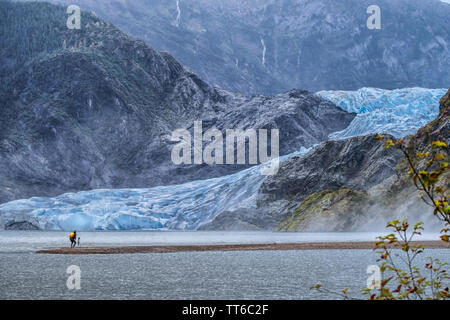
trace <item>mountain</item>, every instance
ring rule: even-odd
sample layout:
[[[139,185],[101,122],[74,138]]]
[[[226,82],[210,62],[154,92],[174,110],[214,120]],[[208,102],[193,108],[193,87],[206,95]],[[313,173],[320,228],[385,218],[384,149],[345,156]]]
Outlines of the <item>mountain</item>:
[[[346,163],[335,166],[327,166],[329,171],[336,167],[343,168],[337,175],[319,172],[319,177],[326,176],[327,183],[320,188],[321,192],[314,192],[318,188],[312,188],[308,190],[291,188],[295,185],[299,186],[312,185],[302,180],[296,180],[291,186],[286,188],[286,176],[293,173],[288,163],[279,170],[280,174],[286,169],[286,174],[280,177],[272,176],[261,188],[260,193],[272,195],[282,193],[298,200],[295,210],[291,211],[276,227],[277,230],[292,231],[342,231],[355,230],[386,221],[393,218],[399,219],[408,218],[409,222],[418,221],[426,221],[427,230],[433,229],[440,230],[440,226],[432,213],[433,209],[423,203],[419,196],[421,192],[417,190],[408,174],[408,165],[404,156],[400,155],[397,149],[383,151],[379,160],[370,160],[370,166],[360,168],[352,167],[350,172],[346,172]],[[422,127],[413,135],[407,137],[406,149],[412,159],[416,159],[416,154],[430,152],[432,142],[438,140],[445,141],[449,146],[450,138],[450,88],[440,101],[439,115],[434,120]],[[304,161],[291,159],[292,164],[297,170],[297,177],[301,179]],[[450,175],[448,171],[441,178],[440,183],[447,191],[450,186]],[[375,148],[384,148],[383,144],[375,141],[375,136],[368,136],[367,144]],[[421,160],[415,164],[419,171],[426,168],[425,160]],[[376,157],[377,153],[372,151],[366,151],[366,157]],[[358,156],[351,148],[347,148],[345,152]],[[311,174],[305,181],[314,180],[315,174]],[[308,198],[303,198],[305,191],[309,194]],[[450,155],[444,153],[448,163]],[[351,138],[343,141],[349,142],[357,138]],[[380,184],[374,186],[374,178]],[[359,179],[366,180],[361,185]],[[316,154],[310,154],[314,156],[324,158]],[[358,151],[365,149],[360,147]],[[340,159],[342,154],[338,152]],[[276,182],[270,183],[271,179]],[[376,166],[377,161],[380,166]]]
[[[204,130],[214,127],[221,130],[242,128],[269,129],[280,128],[280,154],[287,154],[326,140],[330,133],[342,130],[353,120],[355,114],[344,111],[328,101],[304,90],[295,90],[272,96],[247,96],[226,91],[209,85],[179,63],[168,53],[155,51],[142,41],[134,39],[92,14],[83,12],[81,30],[73,30],[66,27],[66,7],[39,2],[19,3],[0,1],[0,202],[39,196],[54,196],[67,192],[104,188],[145,188],[216,177],[239,171],[248,167],[241,165],[175,165],[171,160],[172,143],[170,134],[177,129],[193,129],[193,121],[203,121]]]
[[[419,199],[419,194],[407,173],[409,169],[401,152],[395,148],[385,149],[383,143],[375,141],[376,134],[368,134],[323,142],[308,152],[291,157],[282,163],[277,174],[269,177],[262,182],[255,197],[256,205],[252,207],[223,211],[214,219],[200,226],[201,230],[272,229],[279,231],[341,231],[372,230],[377,227],[382,227],[387,220],[395,218],[407,218],[411,221],[426,221],[427,227],[438,227],[430,209]],[[443,96],[440,100],[435,98],[430,106],[429,96],[436,92],[418,88],[399,91],[384,92],[376,89],[364,89],[357,92],[327,92],[326,95],[345,109],[359,111],[349,128],[354,127],[353,123],[360,123],[359,115],[376,113],[379,120],[397,113],[390,121],[369,121],[364,129],[367,132],[380,132],[392,133],[405,132],[415,129],[409,126],[414,118],[418,125],[422,108],[435,116],[434,119],[406,137],[408,153],[414,158],[415,154],[428,152],[432,141],[441,140],[449,145],[450,119],[450,91],[439,90]],[[442,178],[442,185],[450,186],[450,175],[448,171]],[[418,163],[419,169],[426,164]]]
[[[373,87],[385,89],[412,87],[439,88],[449,86],[450,74],[441,72],[450,69],[450,29],[448,25],[450,6],[438,0],[339,0],[128,0],[112,1],[78,0],[82,9],[95,11],[100,17],[132,35],[141,38],[154,48],[172,53],[176,59],[193,70],[208,83],[230,90],[247,94],[270,94],[283,92],[295,88],[303,88],[311,91],[328,90],[356,90],[362,87]],[[381,12],[381,30],[371,30],[367,28],[368,6],[379,5]],[[72,4],[72,0],[51,0],[57,3]]]
[[[297,212],[292,221],[299,215],[311,217],[303,221],[321,221],[316,214],[322,212],[336,212],[337,219],[313,225],[298,224],[300,228],[316,230],[354,230],[368,222],[364,217],[379,217],[382,224],[388,219],[382,214],[395,212],[406,198],[390,199],[383,196],[387,189],[394,188],[390,194],[400,194],[401,189],[411,193],[410,185],[394,181],[407,171],[394,149],[386,150],[374,143],[375,134],[380,128],[380,123],[372,122],[364,129],[372,135],[364,137],[354,137],[326,142],[313,148],[303,148],[280,158],[281,166],[278,176],[268,177],[261,174],[264,166],[255,166],[233,174],[205,180],[198,180],[176,185],[134,189],[101,189],[62,194],[56,197],[37,197],[0,204],[0,225],[28,222],[43,229],[69,230],[74,228],[80,230],[110,229],[115,230],[141,229],[212,230],[242,230],[269,229],[292,230],[298,223],[288,224],[292,228],[283,228],[282,221],[289,218],[292,213]],[[355,92],[338,92],[341,105],[353,105],[358,112],[364,112],[364,106],[372,105],[370,113],[382,114],[386,107],[381,101],[390,101],[389,109],[397,109],[402,116],[392,118],[392,124],[385,127],[386,133],[419,129],[420,110],[424,109],[435,115],[439,114],[439,101],[442,95],[435,98],[435,90],[411,88],[408,95],[409,102],[396,90],[383,92],[384,97],[378,97],[374,104],[373,96],[379,91],[375,89],[361,91],[372,94],[361,95],[354,104]],[[364,216],[359,209],[378,203],[392,204],[388,209],[375,208]],[[447,131],[439,129],[444,122],[433,120],[437,128],[430,131],[449,135]],[[401,212],[410,212],[412,208],[422,208],[415,202]],[[311,176],[299,169],[302,164],[311,171]],[[304,182],[311,182],[311,190],[301,187]],[[361,217],[357,225],[352,217]],[[341,165],[346,174],[339,175]],[[443,120],[449,118],[442,110]],[[404,183],[410,183],[409,179],[403,178]],[[296,182],[291,184],[284,183],[290,180]],[[410,127],[415,122],[416,128]],[[429,136],[425,130],[424,137]],[[323,228],[324,224],[331,229]],[[442,98],[442,105],[446,104]]]
[[[385,150],[383,145],[375,144],[375,134],[364,136],[354,137],[341,140],[324,142],[306,153],[291,158],[282,163],[277,174],[264,180],[258,191],[256,208],[243,212],[239,209],[235,211],[221,213],[217,219],[222,220],[222,225],[228,226],[227,219],[234,222],[238,216],[241,224],[249,224],[259,229],[272,229],[281,221],[287,217],[304,201],[312,200],[306,198],[311,195],[325,190],[331,192],[347,188],[358,192],[374,190],[383,186],[396,172],[396,166],[401,158],[401,153]],[[215,229],[216,222],[214,221],[202,227],[202,229]]]
[[[439,116],[409,138],[412,150],[425,150],[430,140],[440,136],[448,142],[448,94],[438,103],[444,89],[411,88],[396,90],[365,88],[354,91],[322,91],[315,95],[302,89],[269,96],[248,96],[210,86],[167,53],[154,50],[142,41],[133,39],[93,14],[82,13],[82,30],[67,30],[65,7],[41,3],[13,3],[0,0],[0,202],[11,201],[0,205],[0,225],[10,228],[73,229],[176,229],[185,230],[208,229],[353,230],[368,222],[367,217],[384,217],[376,206],[382,202],[384,212],[406,212],[419,206],[413,200],[398,211],[404,192],[413,190],[403,173],[404,165],[395,150],[386,150],[373,142],[374,134],[380,132],[397,136],[413,133],[425,122]],[[170,159],[172,130],[183,128],[192,132],[195,120],[203,120],[204,130],[215,127],[223,131],[232,128],[280,128],[281,168],[275,176],[267,177],[260,174],[265,166],[219,165],[174,165]],[[361,208],[370,208],[365,214],[361,215]],[[327,219],[328,212],[336,213]]]

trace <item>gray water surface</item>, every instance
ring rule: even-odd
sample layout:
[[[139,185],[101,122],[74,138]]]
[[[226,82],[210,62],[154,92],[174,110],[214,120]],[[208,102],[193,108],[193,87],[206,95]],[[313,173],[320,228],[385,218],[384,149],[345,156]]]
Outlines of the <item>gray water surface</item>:
[[[300,299],[335,298],[331,295],[322,294],[309,290],[310,286],[320,283],[328,289],[337,291],[349,287],[354,296],[360,296],[360,289],[365,287],[368,275],[366,271],[368,266],[376,263],[377,255],[371,250],[329,250],[273,251],[209,252],[189,252],[154,254],[88,255],[58,255],[36,254],[34,249],[66,244],[67,232],[40,232],[0,231],[0,299]],[[91,245],[116,244],[129,245],[216,243],[243,243],[272,242],[327,241],[358,241],[371,240],[372,234],[349,233],[335,234],[282,234],[267,232],[174,232],[84,232],[79,235]],[[69,276],[65,271],[72,264],[81,268],[81,290],[69,290],[65,284]],[[428,255],[449,261],[449,250],[426,250]]]

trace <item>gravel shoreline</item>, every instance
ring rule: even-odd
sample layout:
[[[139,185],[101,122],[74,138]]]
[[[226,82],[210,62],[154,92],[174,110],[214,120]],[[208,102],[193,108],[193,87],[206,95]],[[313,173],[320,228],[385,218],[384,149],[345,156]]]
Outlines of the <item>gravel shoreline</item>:
[[[324,250],[361,249],[374,249],[374,242],[325,242],[281,243],[253,244],[234,244],[212,245],[169,245],[147,246],[126,246],[104,247],[89,247],[63,248],[54,248],[38,250],[37,253],[44,254],[121,254],[144,253],[162,253],[185,252],[220,251],[251,251],[274,250]],[[450,245],[440,241],[415,241],[411,245],[422,245],[426,248],[434,249],[439,248],[450,249]]]

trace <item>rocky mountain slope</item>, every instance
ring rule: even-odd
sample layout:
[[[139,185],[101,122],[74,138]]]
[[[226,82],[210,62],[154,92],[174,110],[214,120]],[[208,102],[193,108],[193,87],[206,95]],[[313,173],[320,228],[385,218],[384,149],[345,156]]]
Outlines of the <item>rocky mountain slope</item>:
[[[64,7],[41,3],[15,3],[0,1],[0,202],[35,196],[54,196],[65,192],[103,188],[151,187],[219,176],[244,169],[241,165],[212,166],[204,165],[175,166],[170,159],[172,144],[170,140],[173,129],[191,128],[195,120],[204,120],[204,130],[214,126],[221,130],[239,128],[282,128],[280,135],[280,154],[286,154],[325,140],[330,133],[344,129],[355,116],[306,91],[296,90],[273,96],[246,96],[211,87],[196,75],[185,68],[167,53],[155,51],[142,41],[134,40],[111,25],[90,14],[82,13],[82,29],[70,31],[66,26],[67,15]]]
[[[413,184],[408,174],[408,165],[398,149],[384,149],[383,143],[375,141],[375,134],[363,137],[356,137],[338,141],[327,141],[303,156],[290,159],[282,165],[277,175],[268,178],[262,185],[259,192],[259,210],[242,215],[241,213],[229,214],[231,220],[236,220],[235,215],[245,222],[252,221],[253,226],[268,227],[255,218],[258,211],[273,217],[272,222],[276,222],[275,229],[281,231],[346,231],[371,228],[375,225],[381,226],[390,218],[407,218],[411,221],[426,221],[425,225],[432,229],[440,230],[440,226],[432,214],[432,208],[425,205],[419,197],[420,193]],[[407,151],[414,160],[416,154],[430,151],[432,141],[443,140],[449,145],[450,133],[450,88],[440,101],[440,113],[436,119],[419,129],[417,133],[407,137]],[[450,175],[448,171],[439,182],[448,190],[450,186]],[[424,160],[417,163],[419,170],[425,165]],[[214,221],[208,225],[214,228]],[[221,225],[228,225],[223,220]],[[221,219],[226,221],[223,214]]]
[[[294,157],[282,163],[277,174],[269,177],[262,183],[258,193],[257,208],[253,210],[226,212],[221,213],[216,219],[222,220],[222,225],[229,226],[227,220],[231,220],[235,224],[236,216],[241,220],[240,225],[250,224],[253,228],[272,229],[281,221],[292,213],[308,196],[327,190],[328,193],[346,188],[366,192],[383,187],[396,172],[396,166],[401,158],[400,152],[393,152],[389,150],[385,150],[383,145],[375,144],[375,134],[364,136],[354,137],[342,140],[325,142],[314,148],[309,153]],[[217,223],[213,221],[201,227],[204,229],[214,229]]]
[[[314,91],[321,90],[355,90],[365,86],[389,89],[417,86],[431,88],[447,87],[450,82],[450,74],[441,71],[450,69],[450,31],[448,24],[450,5],[437,0],[346,0],[342,1],[330,0],[140,0],[105,1],[89,0],[77,0],[82,9],[95,11],[100,17],[114,24],[129,34],[143,39],[154,48],[170,52],[183,64],[189,67],[210,84],[216,84],[226,89],[244,93],[279,93],[295,88],[302,88]],[[381,8],[381,30],[369,30],[366,25],[369,16],[367,8],[375,4]],[[57,3],[72,4],[72,0],[50,0]]]
[[[416,189],[409,176],[407,163],[400,151],[394,148],[385,150],[383,142],[376,142],[375,135],[353,137],[341,140],[324,142],[306,154],[293,157],[282,164],[278,174],[267,178],[262,184],[258,193],[258,204],[256,209],[246,209],[222,212],[212,221],[199,228],[205,230],[273,229],[280,231],[351,231],[383,226],[388,219],[397,218],[407,218],[411,221],[426,221],[426,226],[440,230],[436,220],[432,215],[432,209],[426,206],[419,197],[420,192]],[[440,101],[439,115],[432,121],[419,129],[416,134],[407,137],[407,149],[413,160],[417,153],[430,152],[432,141],[441,140],[450,145],[450,88]],[[441,185],[448,189],[450,185],[450,175],[448,171],[441,179]],[[419,161],[416,165],[420,168],[425,164]]]
[[[212,179],[194,181],[178,185],[133,189],[105,189],[68,193],[49,198],[37,197],[0,204],[0,226],[22,226],[26,222],[42,229],[61,230],[120,230],[138,229],[193,230],[200,229],[233,230],[270,229],[275,227],[279,230],[311,230],[315,231],[366,230],[384,229],[385,220],[414,215],[423,221],[423,214],[435,222],[432,216],[414,194],[414,189],[406,175],[407,170],[402,160],[394,166],[394,161],[382,162],[396,156],[395,149],[388,149],[394,154],[383,157],[383,143],[373,144],[374,139],[364,137],[354,138],[327,143],[332,145],[337,142],[338,154],[328,154],[326,148],[303,149],[280,158],[282,163],[294,158],[308,164],[320,186],[327,187],[327,180],[336,181],[332,189],[315,190],[311,195],[306,189],[300,191],[298,202],[293,195],[297,190],[284,197],[275,198],[273,207],[269,198],[266,202],[259,191],[267,177],[260,174],[264,166],[254,166],[236,173]],[[371,113],[392,114],[398,114],[389,122],[389,126],[384,126],[385,121],[369,123],[365,130],[374,138],[379,128],[384,128],[388,134],[412,129],[412,124],[422,108],[437,116],[441,108],[441,114],[445,115],[443,107],[439,108],[439,99],[447,90],[443,90],[439,98],[435,97],[436,91],[413,88],[408,91],[408,100],[415,102],[407,108],[408,102],[400,91],[387,92],[382,101],[390,101],[391,112],[385,113],[386,104],[371,103]],[[387,176],[392,175],[381,183],[371,177],[371,168],[383,171],[383,165]],[[322,150],[314,163],[303,161],[305,153],[315,154],[317,149]],[[354,105],[361,112],[372,99],[371,94]],[[354,101],[354,92],[348,92],[346,99],[344,93],[339,93],[345,106]],[[439,129],[446,120],[448,114],[431,123]],[[432,130],[441,139],[448,139],[448,131]],[[370,179],[372,186],[365,188],[360,172]],[[346,176],[340,178],[337,173],[341,165],[345,168]],[[352,164],[350,160],[361,159],[361,164]],[[292,170],[292,178],[302,175]],[[317,172],[324,172],[326,176],[318,177]],[[440,104],[445,105],[447,100],[443,97]],[[325,155],[325,167],[320,166]],[[349,182],[354,189],[344,186]],[[425,129],[425,137],[430,135]],[[299,181],[309,181],[303,177]]]
[[[276,231],[323,231],[324,228],[334,231],[352,230],[359,224],[361,220],[367,219],[366,209],[368,205],[376,203],[374,201],[370,202],[370,198],[366,192],[362,190],[355,190],[345,188],[334,191],[326,190],[314,193],[305,198],[292,214],[279,223],[276,227]]]

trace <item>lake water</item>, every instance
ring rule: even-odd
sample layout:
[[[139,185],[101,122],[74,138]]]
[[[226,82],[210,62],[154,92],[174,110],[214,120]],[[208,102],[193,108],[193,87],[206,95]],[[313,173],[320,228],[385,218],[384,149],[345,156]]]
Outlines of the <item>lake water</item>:
[[[303,299],[334,298],[328,295],[310,291],[309,287],[319,282],[332,291],[349,287],[354,296],[359,296],[360,289],[365,287],[368,275],[366,271],[368,266],[376,263],[377,256],[372,250],[329,250],[273,251],[211,252],[189,252],[154,254],[94,255],[59,255],[35,254],[36,249],[68,245],[68,232],[28,231],[0,231],[0,299]],[[82,246],[109,245],[207,244],[342,241],[373,241],[377,235],[370,233],[285,233],[263,232],[149,232],[143,231],[105,232],[80,232]],[[72,264],[81,268],[81,290],[69,290],[66,285],[67,277],[66,270]],[[449,250],[439,249],[428,249],[418,265],[422,263],[428,254],[445,261],[449,260]],[[436,235],[424,235],[421,239],[437,239]]]

